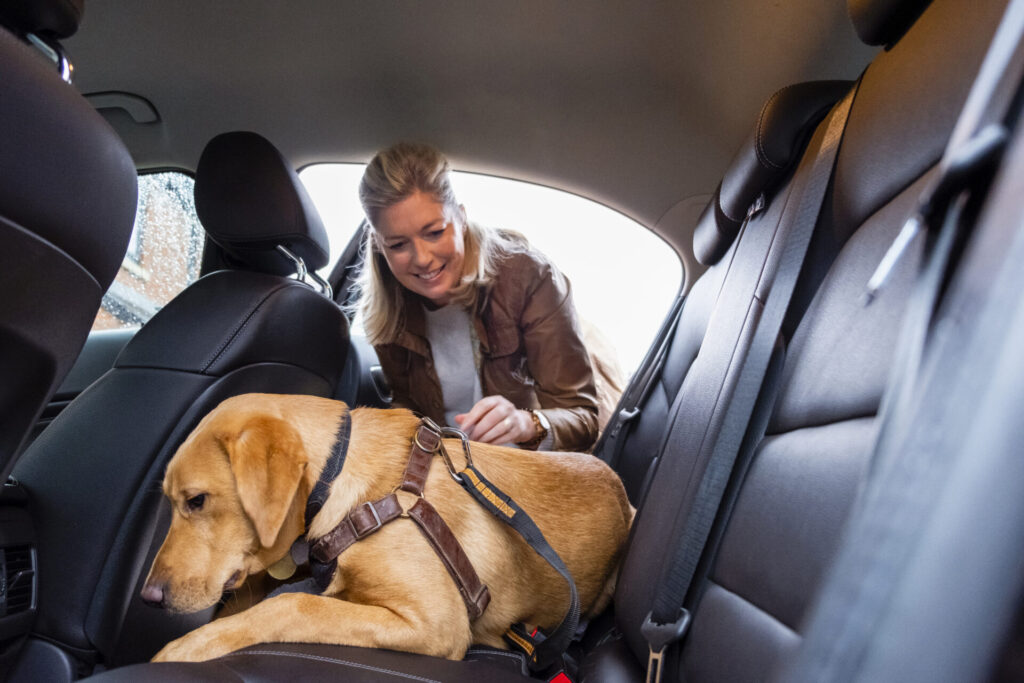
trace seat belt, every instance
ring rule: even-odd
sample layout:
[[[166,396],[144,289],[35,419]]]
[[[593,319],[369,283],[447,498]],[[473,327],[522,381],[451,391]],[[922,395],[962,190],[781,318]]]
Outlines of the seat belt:
[[[607,428],[593,451],[595,455],[614,469],[618,467],[621,452],[633,422],[639,417],[656,379],[661,376],[676,327],[679,321],[686,295],[680,294],[675,300],[648,354],[641,366],[642,370],[623,395],[617,407],[614,423]]]
[[[861,666],[881,615],[885,614],[919,537],[922,522],[936,503],[935,484],[944,480],[954,456],[937,457],[936,450],[914,440],[910,432],[918,412],[924,357],[934,317],[975,219],[974,213],[986,193],[1008,142],[1014,116],[1020,116],[1018,100],[1024,80],[1024,0],[1013,0],[1006,10],[940,162],[940,173],[922,195],[916,214],[907,222],[869,282],[864,304],[869,304],[910,242],[921,232],[930,241],[898,339],[893,368],[879,412],[879,433],[871,459],[869,478],[834,566],[838,569],[829,577],[810,619],[806,642],[784,679],[788,681],[853,680],[866,676]]]
[[[649,646],[646,682],[659,683],[663,672],[663,658],[666,648],[684,637],[690,625],[691,615],[682,605],[691,585],[709,536],[764,381],[824,200],[859,80],[833,111],[801,197],[791,233],[783,246],[778,273],[772,286],[748,353],[741,368],[735,391],[697,491],[693,509],[687,520],[682,537],[659,579],[652,609],[640,629]]]

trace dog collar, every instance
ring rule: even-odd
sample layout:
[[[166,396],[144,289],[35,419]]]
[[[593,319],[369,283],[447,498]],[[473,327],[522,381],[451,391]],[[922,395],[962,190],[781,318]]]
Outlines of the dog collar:
[[[310,526],[312,521],[322,508],[327,499],[330,486],[341,471],[346,458],[351,429],[350,413],[346,408],[341,416],[331,454],[321,473],[317,482],[307,500],[305,511],[305,532],[308,536]]]
[[[307,500],[305,511],[305,535],[308,536],[311,522],[320,511],[327,499],[330,486],[342,470],[346,458],[351,430],[351,422],[349,410],[345,409],[341,416],[331,454]],[[311,573],[317,584],[323,591],[330,582],[334,569],[334,564],[318,562],[313,557],[309,557],[309,561]]]

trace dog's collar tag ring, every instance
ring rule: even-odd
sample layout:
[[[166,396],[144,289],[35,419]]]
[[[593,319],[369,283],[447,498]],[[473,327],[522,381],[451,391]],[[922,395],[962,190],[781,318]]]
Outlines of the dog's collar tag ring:
[[[286,580],[295,574],[297,566],[289,551],[283,557],[273,564],[269,566],[267,570],[269,575],[275,579],[280,580]]]

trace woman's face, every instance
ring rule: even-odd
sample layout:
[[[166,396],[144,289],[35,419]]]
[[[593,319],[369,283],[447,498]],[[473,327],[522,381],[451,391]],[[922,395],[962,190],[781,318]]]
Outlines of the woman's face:
[[[463,273],[464,249],[464,212],[460,209],[456,212],[447,209],[427,194],[417,192],[402,201],[381,211],[375,227],[380,248],[392,273],[404,287],[440,306],[447,304]]]

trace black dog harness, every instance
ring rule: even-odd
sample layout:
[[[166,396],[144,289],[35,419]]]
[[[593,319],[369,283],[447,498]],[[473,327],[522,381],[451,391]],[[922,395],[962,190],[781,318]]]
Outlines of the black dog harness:
[[[441,427],[424,416],[412,439],[409,460],[401,484],[391,493],[381,499],[360,503],[332,530],[311,544],[309,558],[312,576],[321,592],[327,589],[336,569],[338,556],[352,544],[379,530],[383,525],[400,517],[414,520],[440,558],[459,589],[471,620],[478,618],[489,604],[490,596],[458,541],[436,510],[422,495],[433,455],[440,455],[453,479],[494,516],[514,530],[565,579],[570,591],[570,606],[561,623],[550,633],[528,632],[520,623],[513,626],[504,634],[509,643],[526,654],[531,669],[538,671],[562,664],[562,656],[574,635],[579,621],[579,602],[575,584],[567,568],[533,521],[515,502],[486,479],[473,465],[468,437],[459,430]],[[305,517],[307,536],[310,523],[326,501],[330,485],[342,470],[352,427],[347,409],[342,415],[332,453],[307,502]],[[467,465],[463,470],[457,472],[443,442],[444,437],[459,438]],[[418,496],[417,502],[407,511],[403,511],[396,494],[399,489]]]

